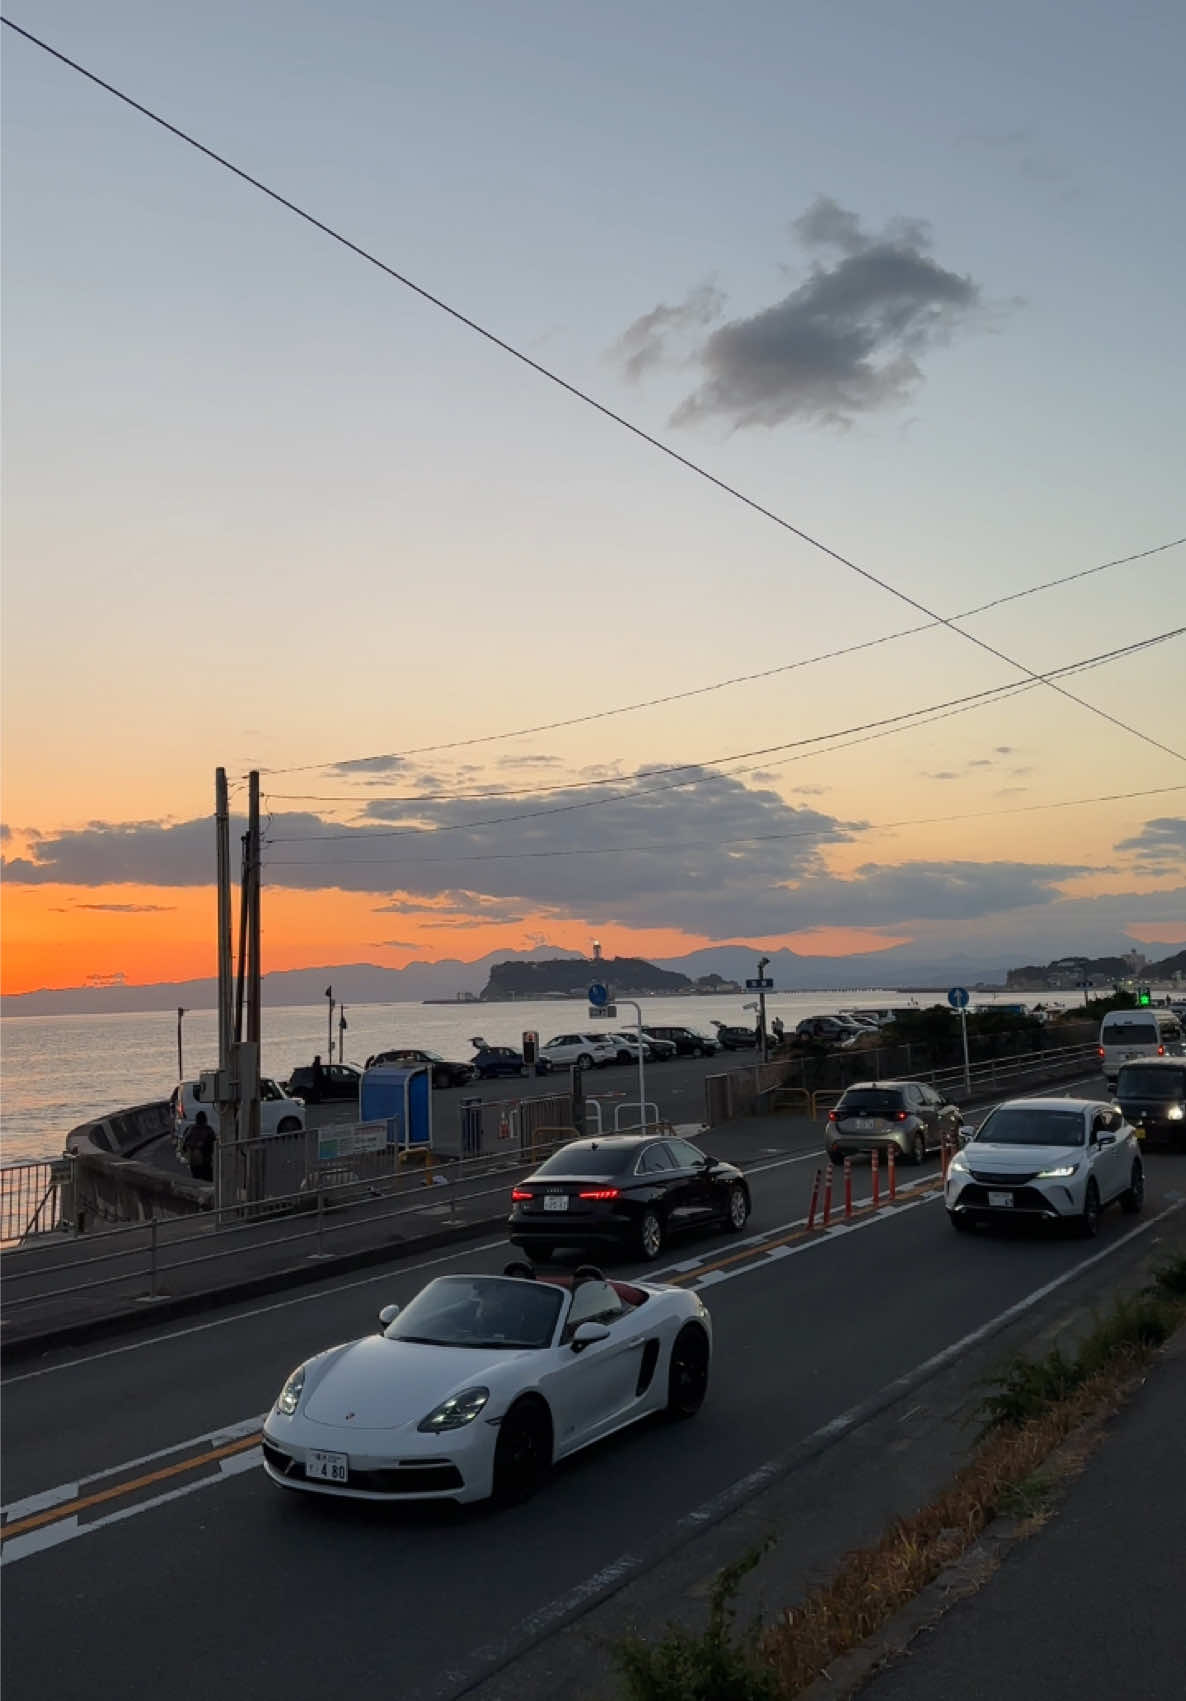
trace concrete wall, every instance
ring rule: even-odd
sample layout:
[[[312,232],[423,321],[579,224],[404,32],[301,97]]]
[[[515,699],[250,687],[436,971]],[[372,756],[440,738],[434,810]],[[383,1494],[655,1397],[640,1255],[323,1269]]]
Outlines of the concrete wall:
[[[63,1196],[63,1218],[80,1232],[117,1223],[145,1222],[153,1217],[172,1218],[188,1216],[212,1208],[212,1189],[209,1184],[170,1174],[134,1159],[116,1157],[104,1152],[78,1152],[73,1159],[71,1180]]]

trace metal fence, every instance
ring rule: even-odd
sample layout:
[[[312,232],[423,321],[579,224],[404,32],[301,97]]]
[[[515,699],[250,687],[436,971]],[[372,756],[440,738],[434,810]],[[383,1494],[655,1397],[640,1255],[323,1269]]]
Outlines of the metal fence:
[[[304,1247],[304,1256],[313,1261],[353,1245],[374,1245],[377,1225],[390,1240],[423,1231],[426,1216],[429,1228],[502,1215],[514,1183],[533,1163],[574,1136],[571,1128],[558,1129],[547,1141],[538,1127],[530,1160],[512,1143],[501,1152],[468,1160],[440,1162],[427,1152],[418,1166],[402,1165],[361,1185],[358,1178],[340,1182],[323,1173],[320,1185],[223,1211],[212,1210],[176,1220],[156,1219],[67,1240],[49,1261],[26,1249],[6,1255],[0,1305],[5,1322],[36,1305],[76,1296],[91,1298],[111,1287],[131,1287],[137,1299],[159,1298],[172,1274],[199,1266],[211,1266],[211,1276],[220,1261],[253,1250]]]
[[[56,1230],[60,1226],[62,1212],[61,1189],[70,1172],[70,1159],[23,1161],[0,1167],[0,1244],[9,1245]]]

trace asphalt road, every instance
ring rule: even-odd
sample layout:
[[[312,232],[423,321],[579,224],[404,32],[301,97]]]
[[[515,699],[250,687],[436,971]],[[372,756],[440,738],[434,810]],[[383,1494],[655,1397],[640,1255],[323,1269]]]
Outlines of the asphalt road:
[[[933,1189],[902,1197],[896,1210],[807,1241],[799,1228],[818,1154],[818,1139],[751,1168],[757,1208],[742,1242],[714,1235],[671,1249],[668,1276],[704,1289],[717,1331],[712,1393],[699,1418],[675,1429],[659,1423],[622,1435],[566,1464],[533,1503],[510,1512],[321,1503],[274,1489],[261,1475],[252,1436],[289,1368],[326,1344],[369,1331],[379,1304],[409,1298],[429,1276],[459,1269],[499,1270],[509,1257],[505,1243],[488,1242],[77,1354],[58,1353],[4,1381],[6,1539],[4,1670],[9,1696],[91,1697],[97,1684],[137,1701],[168,1691],[173,1701],[227,1691],[295,1700],[347,1692],[361,1701],[453,1696],[559,1604],[590,1600],[617,1569],[661,1555],[673,1531],[710,1516],[733,1486],[901,1376],[1097,1258],[1122,1248],[1142,1221],[1107,1212],[1094,1244],[1045,1235],[954,1237]],[[1149,1156],[1147,1220],[1184,1178],[1181,1160]]]

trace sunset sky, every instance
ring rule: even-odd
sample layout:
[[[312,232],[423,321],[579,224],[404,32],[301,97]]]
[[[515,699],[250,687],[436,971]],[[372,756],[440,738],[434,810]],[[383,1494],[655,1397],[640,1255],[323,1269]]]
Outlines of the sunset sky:
[[[8,30],[4,30],[4,990],[213,974],[213,770],[266,771],[265,968],[461,957],[542,943],[664,956],[731,939],[834,955],[912,941],[933,951],[1015,939],[1020,959],[1186,942],[1186,640],[1176,637],[1061,681],[1131,731],[1028,679],[1186,627],[1186,546],[1023,597],[961,622],[1020,669],[938,625],[833,659],[814,658],[927,624],[926,616],[569,395]],[[1167,0],[1127,14],[1102,0],[1046,6],[800,1],[408,4],[40,0],[8,15],[775,515],[944,618],[1182,537],[1183,9]]]

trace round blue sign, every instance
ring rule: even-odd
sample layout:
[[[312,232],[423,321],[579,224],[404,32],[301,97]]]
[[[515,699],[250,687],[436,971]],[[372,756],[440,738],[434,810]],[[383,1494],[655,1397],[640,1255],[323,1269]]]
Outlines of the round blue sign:
[[[595,982],[588,987],[588,1001],[592,1006],[600,1008],[608,1004],[610,1000],[609,988],[603,983]]]
[[[949,1003],[953,1009],[961,1009],[966,1008],[970,1001],[970,995],[967,989],[959,986],[950,989],[947,995]]]

